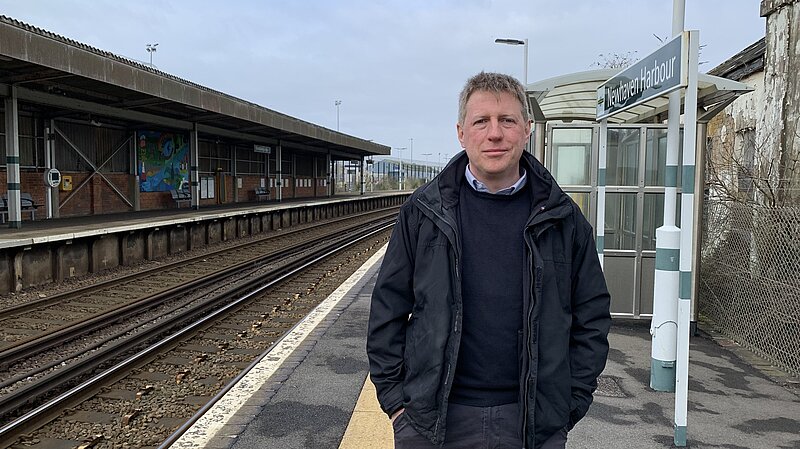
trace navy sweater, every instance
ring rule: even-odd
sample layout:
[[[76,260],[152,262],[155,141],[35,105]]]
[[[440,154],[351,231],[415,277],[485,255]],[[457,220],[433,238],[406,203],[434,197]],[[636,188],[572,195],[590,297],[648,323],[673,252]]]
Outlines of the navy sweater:
[[[523,320],[523,273],[526,254],[523,236],[524,228],[531,211],[531,189],[530,182],[512,195],[494,195],[475,191],[464,181],[460,190],[459,214],[462,239],[462,273],[463,326],[460,349],[450,401],[459,404],[485,407],[517,402],[519,387],[519,350]]]

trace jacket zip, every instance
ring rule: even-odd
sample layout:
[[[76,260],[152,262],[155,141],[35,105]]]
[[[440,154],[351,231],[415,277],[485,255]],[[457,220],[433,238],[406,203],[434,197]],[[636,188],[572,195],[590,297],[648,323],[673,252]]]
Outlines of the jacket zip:
[[[531,335],[529,334],[525,340],[525,345],[527,357],[527,369],[523,377],[523,381],[522,390],[523,388],[522,404],[520,404],[522,411],[522,441],[525,446],[527,442],[528,401],[529,389],[529,382],[531,370],[532,354]],[[532,334],[533,330],[531,325],[531,321],[536,300],[535,287],[535,265],[533,248],[526,237],[526,243],[528,247],[529,255],[529,260],[530,274],[531,290],[530,294],[531,298],[531,302],[527,311],[527,315],[525,325],[528,329],[529,333]]]
[[[523,417],[522,436],[523,447],[527,447],[528,417],[529,386],[532,370],[532,366],[534,358],[532,339],[536,338],[535,333],[538,329],[534,329],[532,318],[537,299],[539,300],[537,293],[537,279],[540,275],[540,270],[536,265],[536,255],[538,252],[538,248],[532,239],[527,229],[532,229],[534,225],[538,224],[546,220],[547,217],[534,223],[538,211],[534,211],[534,215],[531,218],[526,228],[524,239],[528,248],[529,254],[530,280],[531,284],[530,289],[531,300],[527,314],[526,325],[529,330],[529,335],[525,342],[526,349],[528,360],[528,365],[523,377],[523,403],[520,405]],[[550,227],[546,226],[536,232],[534,240],[538,240],[539,236]]]
[[[460,243],[458,233],[455,226],[430,206],[419,198],[417,198],[417,202],[423,207],[430,212],[442,223],[450,227],[455,240],[454,245],[454,272],[457,285],[454,288],[454,294],[457,304],[460,304],[460,279],[459,256]],[[447,398],[452,380],[451,374],[453,360],[448,361],[444,387],[443,401],[447,403]],[[453,328],[455,334],[458,341],[455,347],[456,354],[460,343],[460,336],[458,336],[459,323],[461,319],[460,314],[460,307],[456,307]],[[437,418],[434,428],[434,435],[438,436],[439,432],[439,428],[443,417],[446,417],[447,413],[446,407],[443,407],[442,413]]]

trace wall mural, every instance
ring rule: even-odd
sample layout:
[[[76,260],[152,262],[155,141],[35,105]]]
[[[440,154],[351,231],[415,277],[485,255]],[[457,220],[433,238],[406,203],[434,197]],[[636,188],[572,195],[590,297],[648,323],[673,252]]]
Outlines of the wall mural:
[[[137,135],[138,147],[138,170],[141,192],[162,192],[181,188],[184,184],[188,186],[189,178],[189,143],[187,135],[169,132],[139,131]]]

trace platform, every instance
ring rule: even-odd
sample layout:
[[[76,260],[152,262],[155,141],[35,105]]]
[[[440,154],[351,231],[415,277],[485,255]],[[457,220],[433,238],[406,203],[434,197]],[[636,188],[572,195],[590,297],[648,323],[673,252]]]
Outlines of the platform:
[[[387,417],[380,411],[367,375],[365,348],[369,300],[379,265],[378,254],[353,277],[323,320],[274,371],[275,376],[262,378],[260,386],[249,385],[253,395],[233,401],[245,405],[229,415],[209,415],[207,419],[216,425],[215,433],[210,436],[195,428],[173,448],[294,449],[308,448],[373,449],[393,448],[391,428]],[[800,384],[732,342],[701,326],[701,334],[692,339],[691,347],[688,437],[690,448],[800,448]],[[648,321],[614,319],[609,337],[611,347],[609,359],[589,413],[569,434],[568,449],[628,448],[649,449],[673,447],[673,424],[674,394],[653,392],[649,387],[650,337]]]
[[[224,241],[290,227],[296,225],[394,206],[401,205],[410,192],[382,192],[362,195],[351,195],[267,203],[242,203],[197,209],[182,208],[30,221],[19,229],[0,229],[0,293],[13,292],[73,277],[160,258]]]

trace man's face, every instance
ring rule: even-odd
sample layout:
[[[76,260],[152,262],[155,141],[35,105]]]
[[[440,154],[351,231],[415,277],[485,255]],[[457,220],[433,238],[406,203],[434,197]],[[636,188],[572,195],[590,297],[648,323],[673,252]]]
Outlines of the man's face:
[[[458,139],[466,150],[470,163],[470,170],[475,177],[494,191],[510,186],[519,178],[519,161],[530,133],[530,123],[523,120],[520,103],[515,96],[508,92],[496,93],[476,90],[469,98],[466,104],[464,124],[457,124]]]

